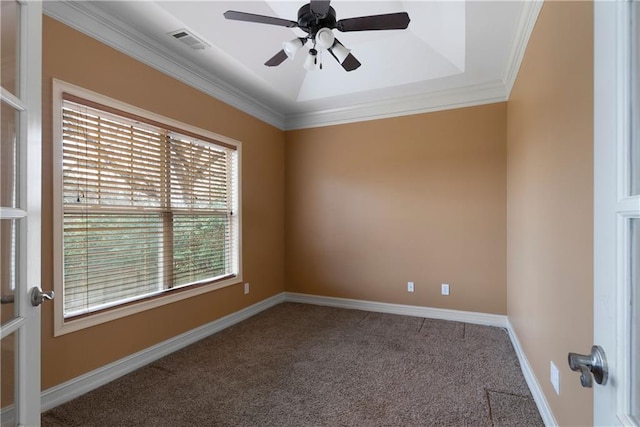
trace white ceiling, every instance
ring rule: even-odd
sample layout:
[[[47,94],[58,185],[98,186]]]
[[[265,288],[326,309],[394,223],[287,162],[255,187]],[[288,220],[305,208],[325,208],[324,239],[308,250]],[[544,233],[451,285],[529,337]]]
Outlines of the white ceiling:
[[[45,2],[45,13],[193,86],[282,129],[307,127],[430,111],[506,100],[541,5],[540,1],[331,1],[338,20],[353,17],[406,11],[412,19],[407,30],[341,32],[334,30],[336,36],[363,65],[348,73],[326,52],[323,56],[323,70],[307,71],[302,66],[309,45],[305,46],[293,60],[287,60],[277,67],[267,67],[263,64],[283,47],[281,43],[306,34],[301,30],[277,26],[226,20],[222,15],[227,9],[297,20],[297,11],[306,1],[267,0],[263,1],[67,1]],[[184,28],[210,45],[202,50],[193,50],[168,34]]]

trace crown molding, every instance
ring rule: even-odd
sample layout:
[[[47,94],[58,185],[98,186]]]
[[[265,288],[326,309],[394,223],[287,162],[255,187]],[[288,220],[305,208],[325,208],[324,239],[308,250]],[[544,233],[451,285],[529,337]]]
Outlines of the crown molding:
[[[516,79],[530,38],[542,7],[544,0],[530,0],[523,2],[523,7],[510,50],[502,81],[506,89],[506,95],[508,99]]]
[[[362,104],[354,106],[329,109],[307,113],[287,115],[285,123],[285,130],[299,129],[326,126],[409,115],[502,102],[507,100],[506,90],[502,82],[497,81],[478,85],[475,85],[394,98],[390,100]]]
[[[46,15],[71,27],[107,45],[200,91],[280,129],[284,129],[284,115],[272,109],[229,85],[205,70],[192,64],[187,64],[181,59],[172,54],[160,45],[141,34],[136,30],[121,22],[113,19],[107,19],[101,15],[99,10],[89,2],[69,1],[48,1],[43,3],[43,10]]]

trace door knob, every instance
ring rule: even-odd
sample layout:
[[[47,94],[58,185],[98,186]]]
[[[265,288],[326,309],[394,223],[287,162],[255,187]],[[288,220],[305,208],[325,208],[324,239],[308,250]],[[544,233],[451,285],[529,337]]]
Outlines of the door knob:
[[[50,291],[46,292],[42,291],[39,287],[33,287],[30,292],[30,301],[33,306],[39,306],[43,301],[48,300],[54,300],[54,291]]]
[[[570,369],[581,373],[580,377],[581,385],[587,388],[591,388],[593,383],[593,378],[599,385],[605,385],[608,378],[608,368],[604,350],[599,346],[592,346],[591,353],[588,355],[584,355],[573,353],[568,353],[568,361]]]

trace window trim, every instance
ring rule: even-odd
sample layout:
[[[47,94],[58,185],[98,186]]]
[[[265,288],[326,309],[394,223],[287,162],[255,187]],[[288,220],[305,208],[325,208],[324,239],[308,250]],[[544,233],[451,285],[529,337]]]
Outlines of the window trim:
[[[57,296],[54,300],[54,336],[59,336],[179,301],[242,282],[242,179],[242,142],[159,115],[57,79],[53,79],[53,193],[53,256],[54,290]],[[64,273],[63,227],[64,213],[62,192],[63,188],[63,177],[62,158],[63,154],[62,137],[62,112],[63,94],[70,95],[133,116],[174,128],[186,134],[190,133],[216,142],[220,145],[234,147],[237,154],[237,218],[238,224],[236,249],[237,253],[238,271],[237,275],[208,284],[191,287],[181,288],[118,306],[65,320],[63,311],[64,297],[63,289]]]

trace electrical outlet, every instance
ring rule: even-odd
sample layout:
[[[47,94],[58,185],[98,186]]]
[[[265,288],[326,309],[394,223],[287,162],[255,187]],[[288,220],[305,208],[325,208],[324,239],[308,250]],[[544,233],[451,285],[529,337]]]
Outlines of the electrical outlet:
[[[407,285],[407,291],[410,292],[414,292],[414,282],[408,282]]]
[[[558,369],[552,360],[550,363],[550,380],[553,387],[557,395],[558,393],[559,395],[559,389],[560,387],[559,382],[560,380],[559,373]]]
[[[247,283],[244,283],[244,295],[249,294],[250,290],[250,285],[247,281]]]
[[[441,286],[441,294],[444,295],[449,295],[449,284],[443,283]]]

